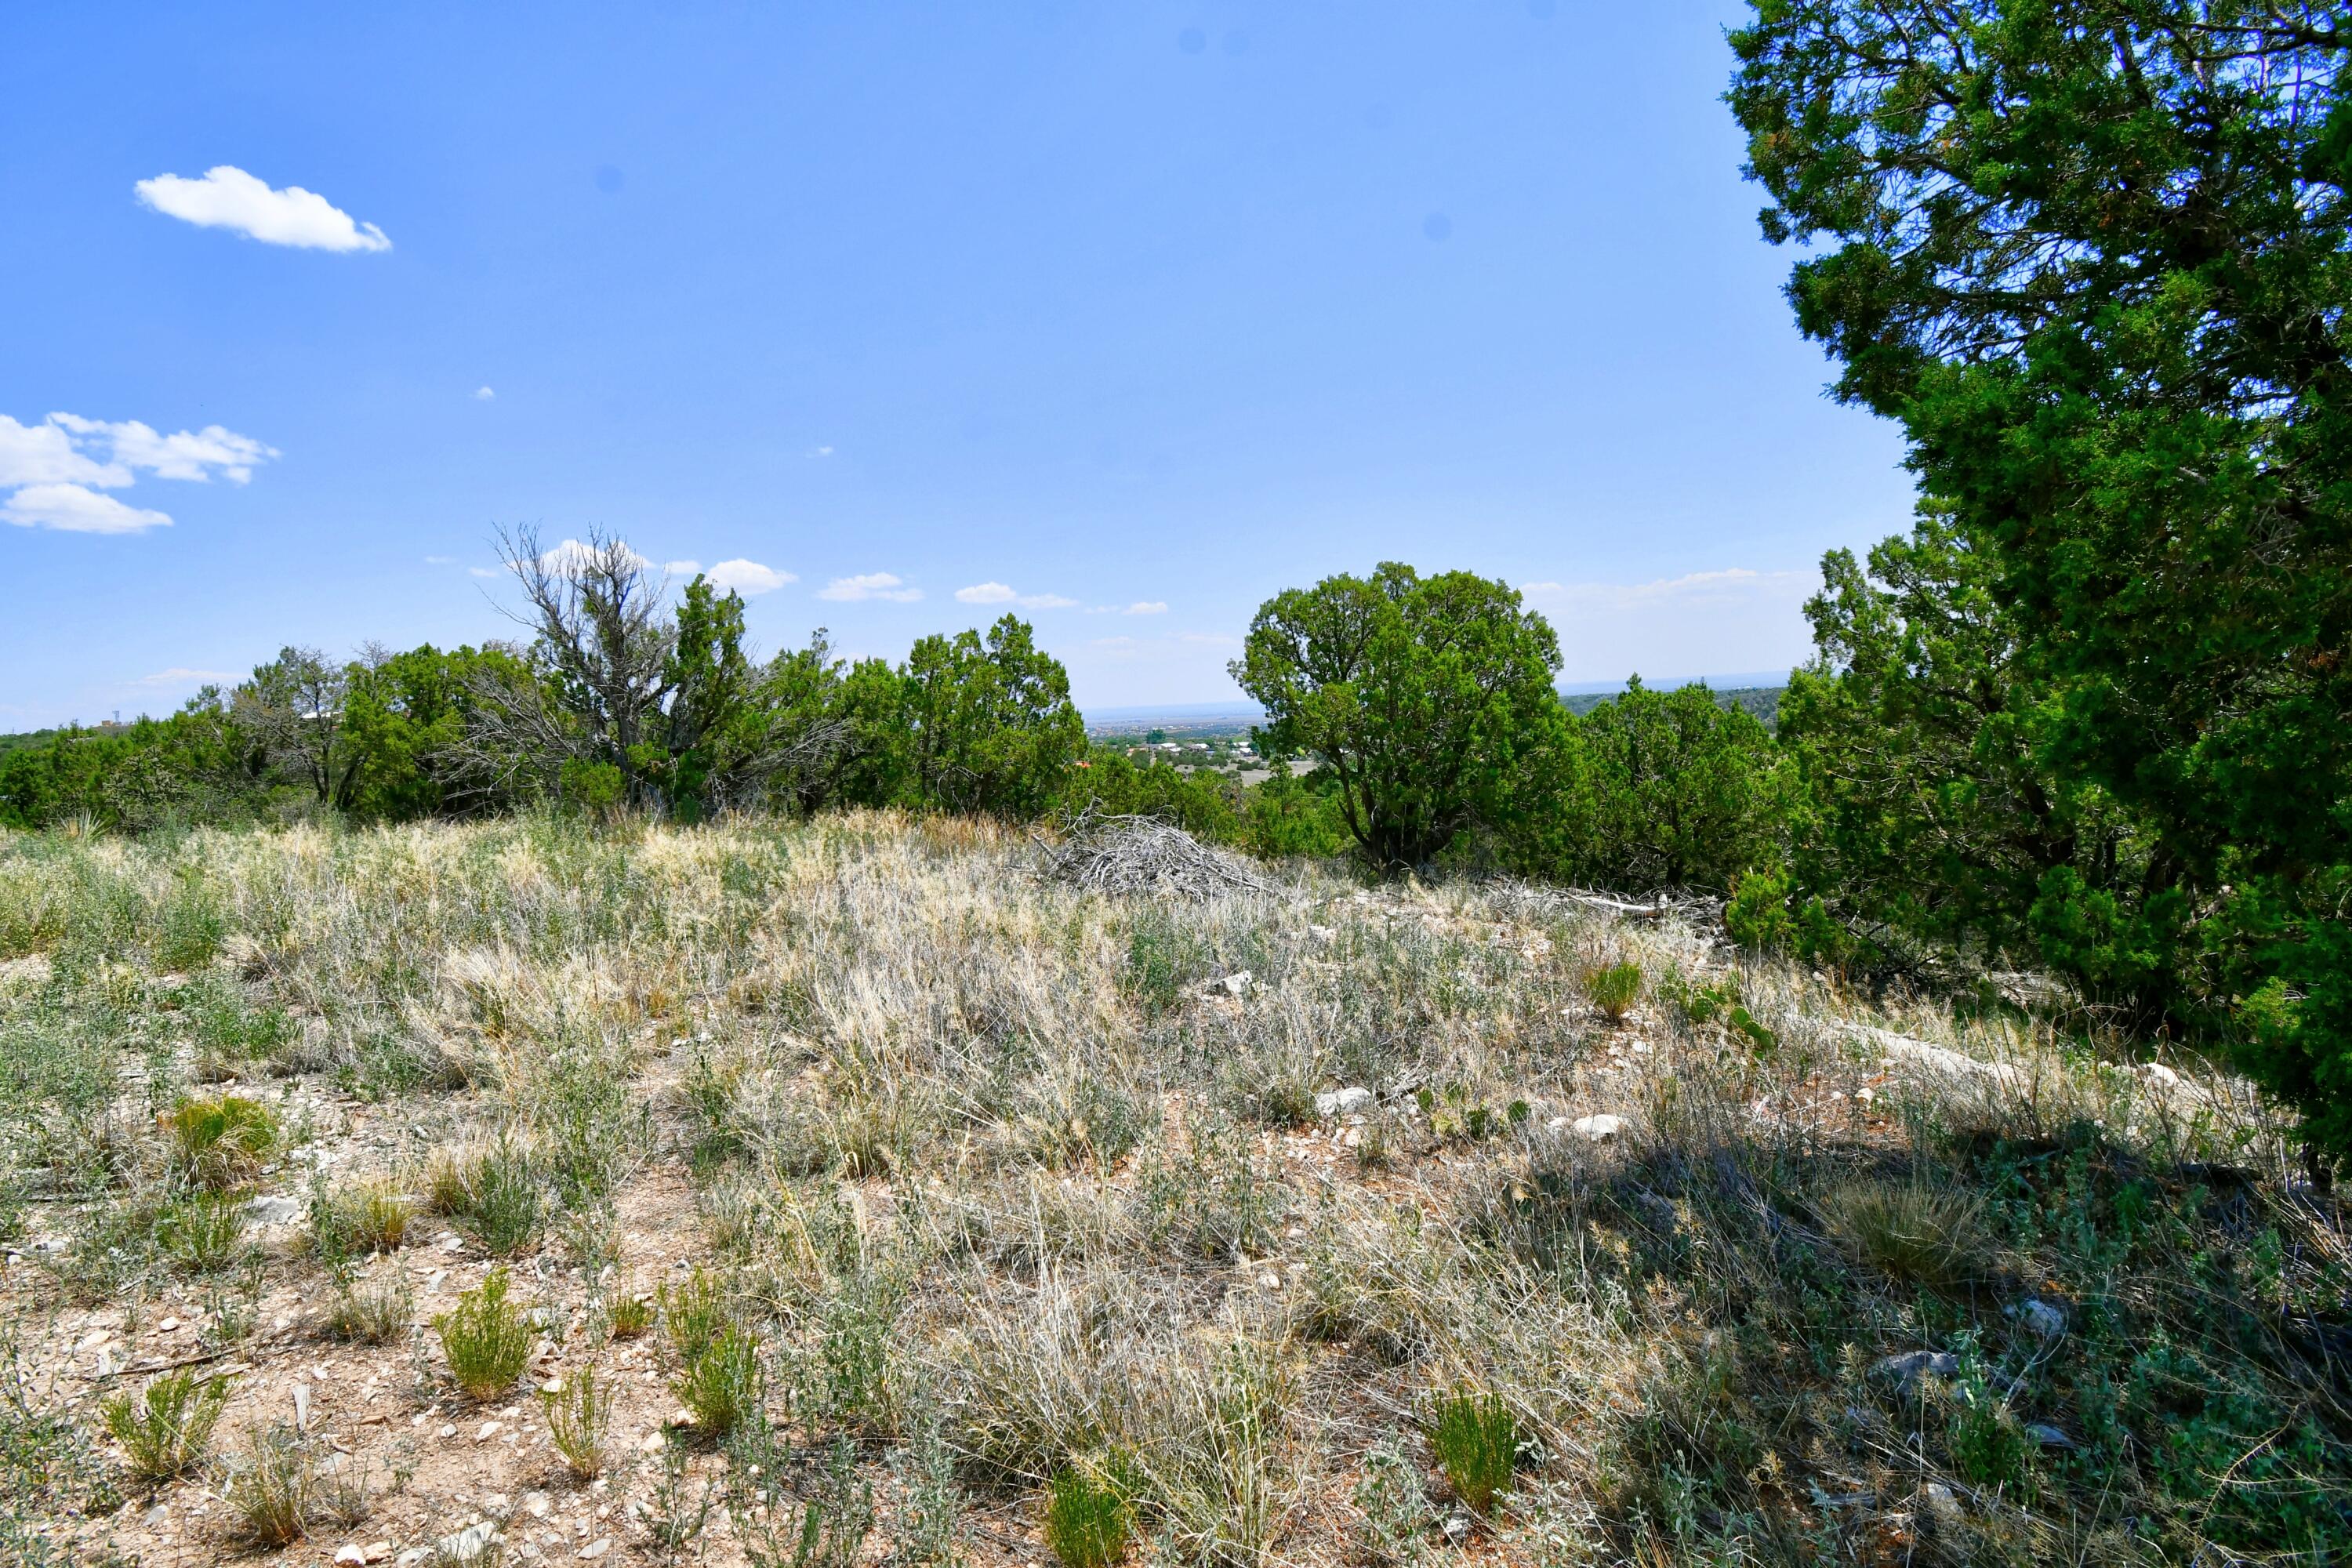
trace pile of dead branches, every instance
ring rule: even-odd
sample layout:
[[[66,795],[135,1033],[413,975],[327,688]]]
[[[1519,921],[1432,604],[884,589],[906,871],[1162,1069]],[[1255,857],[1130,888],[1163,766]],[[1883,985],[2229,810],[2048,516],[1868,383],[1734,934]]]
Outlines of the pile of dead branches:
[[[1139,816],[1098,816],[1088,810],[1067,821],[1060,843],[1042,843],[1045,877],[1084,889],[1109,893],[1154,893],[1199,899],[1233,891],[1273,892],[1273,886],[1240,856],[1202,843],[1180,828],[1153,817]]]

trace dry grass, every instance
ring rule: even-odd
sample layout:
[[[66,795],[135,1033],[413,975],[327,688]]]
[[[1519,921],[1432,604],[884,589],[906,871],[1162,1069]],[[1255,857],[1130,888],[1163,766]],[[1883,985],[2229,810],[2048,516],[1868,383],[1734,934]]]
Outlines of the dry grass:
[[[856,816],[808,824],[587,829],[555,820],[396,829],[0,839],[0,1193],[27,1193],[42,1244],[0,1289],[69,1353],[99,1301],[156,1348],[165,1311],[251,1363],[229,1411],[249,1431],[285,1418],[288,1382],[332,1352],[335,1441],[413,1480],[368,1529],[425,1547],[572,1466],[605,1489],[558,1489],[558,1508],[630,1521],[614,1560],[730,1508],[737,1532],[685,1531],[709,1563],[819,1521],[811,1551],[934,1562],[1032,1563],[1059,1476],[1068,1553],[1183,1563],[1408,1562],[1446,1549],[1448,1498],[1486,1510],[1461,1527],[1511,1562],[2317,1561],[2352,1550],[2344,1214],[2294,1182],[2277,1119],[2228,1079],[2177,1090],[2112,1065],[2118,1045],[1748,960],[1674,921],[1627,923],[1523,889],[1456,882],[1374,889],[1311,868],[1175,900],[1041,879],[1028,839],[984,823]],[[198,1481],[169,1483],[173,1536],[102,1505],[110,1458],[77,1405],[89,1352],[0,1420],[0,1458],[37,1450],[58,1480],[11,1503],[23,1528],[192,1562],[232,1546],[192,1512]],[[236,1461],[230,1511],[268,1503],[251,1538],[311,1527],[299,1465],[333,1445],[281,1433]],[[188,1228],[248,1198],[311,1194],[310,1246]],[[521,1373],[542,1342],[575,1371],[540,1423],[522,1420]],[[481,1406],[454,1400],[417,1313],[439,1319]],[[535,1315],[483,1300],[484,1269],[507,1259]],[[221,1271],[247,1245],[264,1276],[250,1308]],[[1315,1097],[1347,1087],[1373,1098],[1328,1117]],[[659,1440],[680,1402],[703,1444]]]

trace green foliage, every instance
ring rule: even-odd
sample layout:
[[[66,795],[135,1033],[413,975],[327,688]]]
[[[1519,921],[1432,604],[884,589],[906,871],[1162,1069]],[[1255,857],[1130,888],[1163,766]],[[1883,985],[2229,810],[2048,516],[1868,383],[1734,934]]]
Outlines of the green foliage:
[[[1519,1436],[1517,1417],[1497,1395],[1464,1391],[1439,1400],[1430,1424],[1430,1442],[1438,1466],[1464,1505],[1478,1515],[1488,1515],[1496,1496],[1508,1489],[1517,1461]]]
[[[682,1363],[689,1365],[698,1361],[729,1324],[730,1317],[723,1283],[719,1277],[698,1265],[677,1286],[663,1285],[657,1292],[661,1321],[673,1351]]]
[[[1299,777],[1280,764],[1271,775],[1248,790],[1244,798],[1243,844],[1251,853],[1271,860],[1297,857],[1323,858],[1343,854],[1353,843],[1340,803],[1338,774],[1318,770]]]
[[[1029,625],[1008,614],[982,635],[973,631],[921,638],[898,671],[868,660],[850,672],[843,700],[860,760],[843,789],[847,798],[866,804],[933,806],[1018,818],[1038,816],[1064,796],[1074,764],[1087,754],[1083,722],[1070,700],[1066,672],[1056,659],[1036,648]]]
[[[310,1444],[295,1430],[279,1424],[252,1435],[245,1447],[226,1462],[222,1491],[235,1515],[235,1531],[246,1543],[263,1548],[281,1548],[303,1538],[322,1512],[322,1489],[318,1459]]]
[[[538,1166],[529,1150],[503,1137],[484,1146],[465,1150],[436,1163],[429,1173],[430,1199],[435,1208],[446,1215],[483,1249],[498,1257],[517,1257],[537,1244],[546,1224],[546,1200]]]
[[[198,1273],[215,1273],[227,1268],[243,1255],[244,1215],[239,1199],[233,1194],[201,1188],[170,1204],[157,1219],[157,1235],[167,1254],[182,1266]]]
[[[216,1189],[230,1187],[252,1178],[264,1160],[278,1147],[281,1135],[278,1118],[266,1105],[244,1096],[227,1094],[215,1097],[194,1096],[183,1098],[161,1121],[175,1168],[194,1181]]]
[[[538,1335],[518,1305],[509,1300],[509,1277],[505,1267],[491,1268],[479,1286],[460,1294],[456,1308],[435,1318],[432,1323],[442,1342],[453,1378],[468,1396],[481,1402],[498,1398],[509,1392],[528,1363]]]
[[[1229,779],[1207,770],[1182,770],[1155,759],[1139,767],[1118,749],[1097,745],[1070,773],[1064,795],[1064,808],[1074,812],[1091,809],[1100,814],[1150,816],[1171,823],[1204,842],[1236,843],[1244,837],[1240,789]]]
[[[1270,760],[1311,755],[1333,778],[1340,816],[1361,854],[1381,872],[1426,865],[1467,829],[1501,824],[1523,751],[1559,710],[1550,680],[1560,661],[1552,630],[1506,584],[1456,571],[1423,579],[1412,567],[1390,562],[1368,578],[1335,575],[1309,590],[1288,590],[1262,605],[1250,627],[1244,657],[1230,667],[1234,679],[1268,713],[1256,742]]]
[[[563,1379],[558,1388],[541,1391],[541,1398],[547,1416],[551,1444],[574,1476],[585,1480],[602,1472],[607,1459],[606,1446],[614,1399],[610,1388],[599,1384],[593,1365],[583,1365],[578,1372]]]
[[[1046,1544],[1065,1568],[1109,1568],[1125,1555],[1132,1526],[1129,1485],[1123,1485],[1117,1458],[1108,1461],[1085,1460],[1060,1466],[1049,1481],[1044,1530]]]
[[[1777,858],[1783,826],[1776,749],[1769,733],[1745,710],[1720,706],[1704,685],[1654,692],[1634,679],[1623,692],[1579,719],[1557,710],[1529,746],[1516,783],[1516,808],[1503,833],[1508,856],[1520,868],[1569,882],[1639,891],[1668,887],[1727,889],[1746,868]]]
[[[188,1473],[203,1463],[230,1390],[226,1378],[202,1377],[193,1369],[184,1368],[151,1379],[136,1397],[127,1392],[110,1396],[100,1404],[100,1415],[108,1432],[123,1446],[132,1474],[153,1484]]]
[[[1583,986],[1588,998],[1612,1024],[1621,1022],[1640,996],[1643,983],[1643,973],[1639,964],[1631,960],[1590,970],[1583,977]]]
[[[704,1442],[719,1442],[761,1411],[765,1381],[758,1342],[750,1333],[731,1323],[721,1326],[698,1354],[688,1360],[681,1376],[672,1382],[671,1390],[694,1419],[696,1436]]]
[[[2194,1022],[2279,980],[2295,1012],[2249,1018],[2248,1068],[2305,1110],[2315,1146],[2352,1152],[2341,1089],[2352,1026],[2352,952],[2343,911],[2352,859],[2352,412],[2340,319],[2352,298],[2352,205],[2344,35],[2332,11],[2183,0],[2094,0],[2063,10],[2022,0],[1771,0],[1732,40],[1740,63],[1729,99],[1748,137],[1751,174],[1768,188],[1767,237],[1808,246],[1789,289],[1800,327],[1841,362],[1840,395],[1901,422],[1924,493],[1943,502],[2019,672],[1983,658],[1970,696],[1989,731],[1963,784],[2035,783],[2050,796],[1997,822],[2047,818],[2054,839],[2013,867],[1982,857],[1967,876],[2030,879],[1986,900],[2087,981]]]

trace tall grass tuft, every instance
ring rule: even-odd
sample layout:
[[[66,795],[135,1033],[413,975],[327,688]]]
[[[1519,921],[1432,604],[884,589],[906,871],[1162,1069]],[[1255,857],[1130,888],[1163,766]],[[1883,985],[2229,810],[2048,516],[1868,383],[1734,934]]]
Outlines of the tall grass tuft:
[[[193,1369],[183,1369],[152,1379],[136,1397],[126,1392],[110,1396],[101,1404],[101,1417],[109,1433],[122,1445],[131,1471],[142,1479],[157,1483],[189,1472],[203,1462],[230,1389],[226,1378],[200,1378]]]
[[[1517,1464],[1520,1438],[1517,1418],[1499,1395],[1465,1391],[1446,1396],[1438,1403],[1430,1425],[1431,1447],[1440,1468],[1464,1506],[1482,1517],[1488,1514],[1497,1495],[1508,1489]]]

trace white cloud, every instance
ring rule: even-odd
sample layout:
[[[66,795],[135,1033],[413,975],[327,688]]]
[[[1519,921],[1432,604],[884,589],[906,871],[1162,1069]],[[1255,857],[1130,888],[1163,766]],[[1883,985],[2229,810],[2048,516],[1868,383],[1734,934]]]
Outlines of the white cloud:
[[[74,483],[31,485],[17,490],[0,505],[0,520],[17,526],[71,531],[113,534],[136,533],[172,523],[165,513],[131,507],[121,501]]]
[[[472,395],[475,400],[488,402],[495,399],[496,394],[491,386],[485,384],[478,387]]]
[[[374,224],[360,223],[317,194],[295,185],[278,190],[237,167],[224,164],[212,168],[199,180],[167,174],[136,183],[134,189],[140,200],[153,210],[201,226],[226,228],[268,244],[341,252],[389,250],[392,243]]]
[[[203,685],[206,683],[232,681],[239,679],[235,673],[181,667],[175,667],[138,678],[134,684],[144,687],[181,688]]]
[[[1124,613],[1130,616],[1160,615],[1167,613],[1169,606],[1165,602],[1150,601],[1138,601],[1127,606]]]
[[[54,422],[27,426],[5,415],[0,415],[0,485],[76,483],[110,487],[130,484],[134,477],[126,469],[103,464],[77,449],[68,432]]]
[[[704,571],[699,562],[690,559],[685,559],[663,563],[662,570],[665,574],[673,577],[691,578]]]
[[[1745,568],[1729,568],[1695,573],[1638,584],[1541,582],[1521,584],[1522,595],[1555,603],[1625,608],[1664,601],[1720,603],[1748,600],[1755,596],[1810,588],[1818,580],[1813,573],[1789,571],[1763,573]]]
[[[834,579],[817,595],[822,599],[838,602],[856,602],[877,599],[903,603],[914,602],[923,597],[922,590],[905,586],[899,578],[889,573],[875,573]]]
[[[456,563],[456,557],[445,555],[428,555],[424,558],[425,563],[431,565],[445,566]]]
[[[745,559],[735,559],[719,563],[709,570],[708,578],[714,586],[751,597],[772,592],[797,580],[795,574]]]
[[[48,423],[68,432],[79,447],[103,444],[110,452],[111,468],[123,470],[122,485],[131,482],[130,470],[147,469],[161,478],[206,483],[215,469],[236,485],[249,483],[254,468],[281,454],[266,444],[213,425],[199,432],[183,431],[164,437],[141,421],[105,422],[64,413],[51,413]]]
[[[499,577],[504,574],[499,569],[478,566],[468,567],[468,574],[478,578],[491,579]]]
[[[812,449],[810,456],[816,458],[828,458],[834,454],[835,448],[830,445],[821,445]]]
[[[1035,610],[1076,607],[1077,601],[1055,594],[1021,595],[1005,584],[991,581],[956,590],[955,596],[961,602],[971,605],[1018,604],[1023,608]]]
[[[544,552],[539,558],[540,564],[551,574],[560,576],[575,575],[598,556],[597,549],[575,539],[567,538],[554,547]],[[621,542],[614,542],[625,563],[640,570],[650,570],[654,564],[649,559]]]

